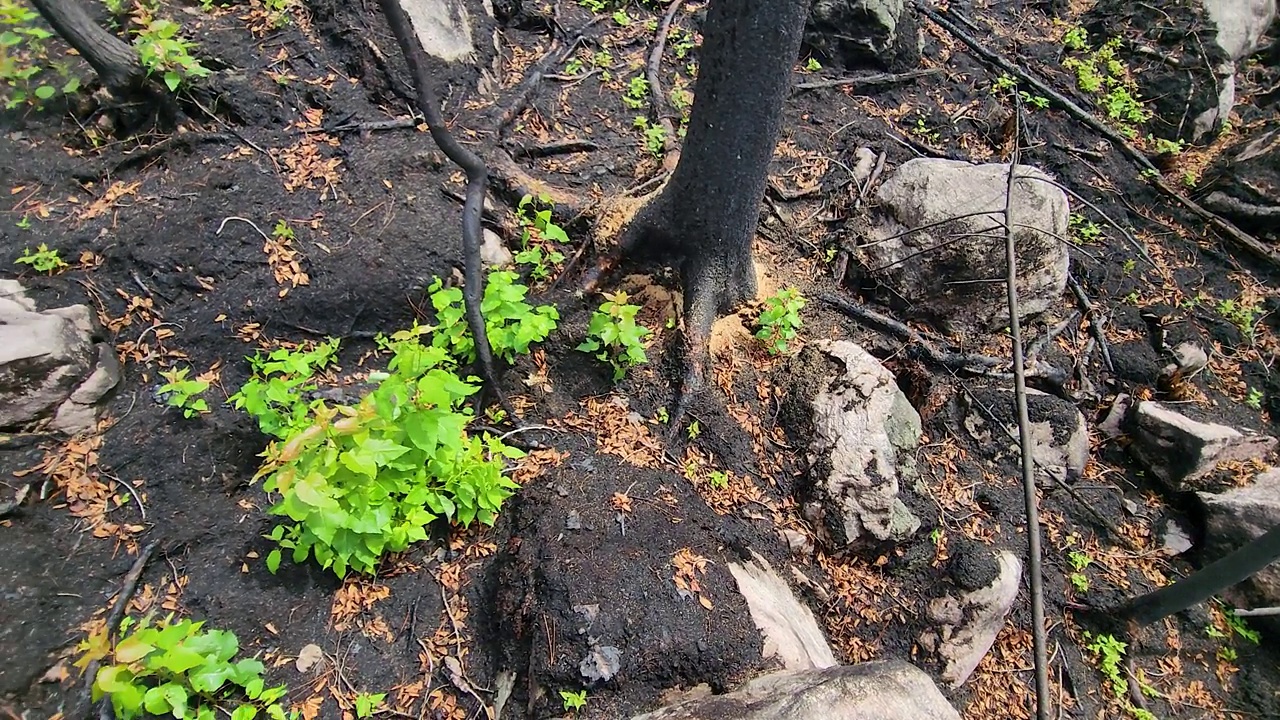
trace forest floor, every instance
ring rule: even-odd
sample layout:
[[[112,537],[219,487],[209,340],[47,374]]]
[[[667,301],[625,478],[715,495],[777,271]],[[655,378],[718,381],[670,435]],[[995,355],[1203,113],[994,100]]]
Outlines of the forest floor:
[[[145,133],[123,141],[52,106],[0,115],[0,247],[6,262],[42,242],[73,265],[52,277],[10,266],[42,308],[85,302],[96,309],[124,362],[124,377],[97,434],[70,440],[16,437],[0,451],[0,482],[6,494],[35,478],[41,499],[0,523],[0,713],[7,717],[53,717],[79,692],[76,644],[98,627],[143,545],[161,543],[128,607],[131,615],[175,611],[233,631],[307,717],[350,717],[356,692],[387,693],[387,716],[473,718],[505,669],[522,674],[507,717],[550,717],[562,713],[556,689],[576,690],[584,643],[567,624],[579,607],[601,603],[616,626],[599,629],[631,652],[617,681],[590,689],[581,717],[616,718],[657,705],[664,689],[706,682],[722,690],[761,668],[758,639],[725,566],[748,546],[809,579],[804,589],[842,661],[915,657],[924,606],[956,548],[975,542],[1025,553],[1024,517],[1015,454],[983,447],[964,432],[951,397],[982,382],[939,375],[901,357],[890,362],[926,421],[919,482],[902,493],[924,524],[913,540],[843,556],[791,557],[777,530],[809,534],[790,493],[803,473],[802,439],[790,436],[788,395],[805,377],[795,357],[773,358],[751,336],[752,311],[717,324],[711,391],[697,403],[681,466],[664,461],[661,440],[678,366],[668,353],[679,296],[672,269],[640,265],[613,281],[643,305],[640,320],[655,331],[647,363],[615,385],[606,366],[576,349],[597,300],[534,282],[533,296],[558,305],[563,322],[547,342],[502,375],[524,418],[555,428],[514,474],[522,486],[493,527],[446,532],[387,562],[377,577],[339,579],[311,563],[266,570],[271,500],[252,479],[266,441],[250,417],[222,402],[246,380],[254,351],[340,338],[340,382],[353,383],[385,363],[369,335],[430,321],[427,286],[460,268],[460,171],[444,162],[423,128],[343,129],[343,125],[407,117],[406,75],[392,37],[371,3],[313,0],[288,6],[289,23],[273,29],[262,6],[162,6],[198,44],[197,55],[237,70],[270,104],[249,124],[196,116],[172,134]],[[1272,431],[1274,331],[1264,320],[1249,337],[1217,308],[1227,299],[1262,316],[1276,309],[1276,282],[1151,189],[1111,145],[1058,110],[1028,110],[1021,161],[1051,173],[1132,231],[1156,261],[1150,266],[1100,217],[1079,209],[1102,233],[1078,238],[1072,271],[1106,313],[1117,373],[1082,410],[1093,424],[1118,390],[1153,397],[1160,359],[1148,343],[1144,309],[1213,349],[1210,370],[1186,383],[1183,400],[1201,418]],[[764,291],[794,285],[808,296],[840,288],[833,269],[840,244],[856,240],[858,187],[847,178],[860,146],[887,153],[887,171],[920,154],[997,162],[1006,158],[1010,104],[989,89],[998,78],[937,27],[923,20],[924,64],[937,74],[867,90],[849,86],[794,91],[773,169],[767,215],[756,249]],[[1043,493],[1052,688],[1066,718],[1125,718],[1130,698],[1115,696],[1069,607],[1087,595],[1071,585],[1069,551],[1085,553],[1092,600],[1134,595],[1190,572],[1191,562],[1161,556],[1157,527],[1170,508],[1118,447],[1097,437],[1080,492],[1128,538],[1114,538],[1070,494]],[[661,166],[624,99],[647,57],[662,10],[632,4],[592,26],[571,64],[546,80],[512,130],[514,149],[565,139],[591,140],[594,151],[520,161],[531,173],[586,197],[604,197],[652,178]],[[1138,637],[1128,653],[1154,715],[1163,718],[1280,718],[1280,665],[1273,642],[1248,643],[1212,604],[1161,622]],[[1032,717],[1030,611],[1024,592],[992,651],[966,686],[948,693],[968,720]],[[1069,92],[1074,85],[1058,61],[1065,24],[1000,2],[951,5],[988,26],[991,45]],[[509,28],[498,35],[494,80],[504,96],[549,48],[546,34]],[[162,369],[185,365],[212,382],[211,412],[188,420],[155,399]],[[663,65],[664,91],[691,91],[699,2],[678,12]],[[815,300],[805,308],[802,341],[850,337],[887,359],[899,348]],[[468,93],[477,71],[459,70],[445,106],[453,129],[467,144],[486,140],[468,123],[494,102]],[[1167,177],[1204,172],[1217,149],[1186,151]],[[1052,345],[1068,366],[1090,337],[1078,323]],[[512,588],[552,609],[520,628]],[[1072,315],[1075,301],[1068,297],[1027,331],[1032,339]],[[1008,356],[1006,340],[955,338],[961,349]],[[559,20],[567,29],[586,26],[590,11],[563,1]],[[312,644],[325,659],[303,673],[294,660]],[[569,222],[572,258],[589,233]],[[678,595],[678,579],[697,579],[703,594]],[[841,75],[798,65],[801,81]],[[465,680],[442,671],[446,656],[460,661]]]

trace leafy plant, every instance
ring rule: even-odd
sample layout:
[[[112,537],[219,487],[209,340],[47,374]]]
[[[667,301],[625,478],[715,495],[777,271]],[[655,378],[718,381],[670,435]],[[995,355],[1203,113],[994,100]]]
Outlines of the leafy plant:
[[[489,273],[481,306],[486,325],[486,332],[494,354],[510,362],[519,354],[527,353],[531,344],[545,339],[556,327],[559,316],[555,306],[548,305],[535,307],[524,301],[529,289],[518,282],[520,276],[508,270]],[[438,277],[428,289],[437,315],[431,340],[434,347],[446,350],[460,364],[475,362],[475,345],[466,321],[462,289],[455,287],[445,288]]]
[[[759,328],[754,336],[765,342],[769,353],[776,355],[784,353],[788,350],[788,342],[795,339],[802,324],[799,312],[808,302],[794,286],[780,290],[764,301],[764,307],[758,318],[757,324]]]
[[[171,92],[175,92],[184,81],[208,76],[210,71],[189,53],[195,44],[178,36],[181,27],[175,22],[164,19],[155,19],[148,26],[137,33],[134,43],[138,50],[140,61],[149,74],[160,74],[165,84]]]
[[[1066,46],[1082,55],[1065,59],[1062,65],[1076,74],[1077,84],[1082,91],[1097,97],[1099,105],[1122,133],[1132,138],[1137,136],[1136,125],[1146,122],[1152,115],[1137,97],[1137,88],[1126,65],[1115,56],[1122,42],[1120,38],[1112,38],[1096,50],[1090,51],[1087,42],[1087,36],[1081,28],[1081,33],[1075,36],[1067,35],[1076,39]]]
[[[1069,216],[1069,226],[1072,236],[1078,244],[1085,245],[1095,244],[1103,239],[1103,233],[1102,228],[1092,221],[1086,219],[1083,215],[1072,212]]]
[[[34,252],[28,248],[24,248],[22,256],[15,261],[18,264],[28,265],[38,272],[44,272],[52,275],[55,271],[68,267],[67,263],[63,261],[57,249],[49,249],[45,243],[41,243]]]
[[[1107,634],[1093,635],[1087,631],[1083,631],[1087,642],[1085,648],[1094,654],[1099,668],[1103,674],[1110,682],[1112,691],[1117,698],[1124,699],[1128,690],[1128,682],[1123,676],[1122,663],[1124,654],[1127,649],[1127,644],[1116,639],[1113,635]]]
[[[1252,342],[1255,336],[1255,326],[1261,313],[1256,305],[1232,299],[1227,299],[1218,303],[1217,310],[1222,317],[1236,326],[1247,341]]]
[[[629,15],[624,10],[620,9],[613,13],[612,18],[617,25],[621,27],[626,27],[630,25],[632,21]]]
[[[1171,155],[1176,156],[1181,154],[1185,148],[1185,141],[1181,139],[1174,140],[1170,140],[1149,135],[1148,140],[1154,144],[1155,153],[1163,155]]]
[[[726,473],[722,471],[717,470],[715,471],[711,471],[708,475],[708,482],[713,489],[722,489],[728,486],[728,477]]]
[[[628,83],[627,89],[622,98],[624,105],[633,110],[638,110],[646,107],[649,90],[649,84],[646,78],[638,75],[631,78]]]
[[[537,281],[544,281],[549,278],[553,269],[564,261],[564,255],[556,249],[555,243],[569,243],[570,239],[565,230],[552,220],[553,206],[547,198],[539,198],[536,202],[531,195],[524,195],[517,208],[517,218],[522,230],[522,249],[514,258],[515,262],[531,266],[530,277]],[[545,206],[540,210],[539,205]]]
[[[580,74],[584,68],[584,62],[579,58],[573,58],[566,63],[564,74],[572,76]]]
[[[628,304],[629,297],[625,291],[604,294],[605,300],[590,319],[586,340],[577,346],[578,350],[596,354],[597,358],[610,364],[614,368],[613,378],[615,382],[623,379],[628,369],[647,361],[643,340],[653,331],[636,323],[635,318],[640,306]]]
[[[1250,388],[1245,401],[1247,406],[1255,410],[1261,410],[1265,397],[1264,392],[1257,388]]]
[[[287,415],[292,421],[264,451],[265,461],[254,479],[266,477],[263,489],[280,497],[268,512],[283,519],[267,537],[279,545],[265,558],[269,571],[277,571],[283,550],[291,550],[294,563],[305,562],[310,556],[342,578],[350,570],[372,575],[380,558],[427,537],[427,526],[440,517],[466,527],[475,521],[492,524],[501,505],[517,485],[503,474],[504,459],[523,457],[523,453],[490,436],[479,437],[466,433],[473,414],[463,402],[480,388],[460,378],[447,350],[419,342],[431,329],[417,326],[377,340],[391,355],[387,371],[369,376],[378,384],[355,405],[328,405],[322,398],[306,403],[296,396]],[[279,427],[272,404],[265,397],[253,397],[246,407],[267,407],[264,418]],[[255,374],[261,388],[268,386]]]
[[[651,124],[644,116],[637,116],[633,122],[633,126],[643,130],[646,150],[655,157],[661,157],[665,151],[665,147],[667,135],[665,130],[661,125]]]
[[[696,440],[700,435],[702,431],[699,421],[695,419],[692,421],[687,429],[687,435],[690,440]]]
[[[560,690],[559,694],[562,699],[563,709],[567,712],[574,712],[586,706],[587,698],[587,691],[574,691]]]
[[[305,396],[317,390],[314,374],[333,364],[339,344],[336,338],[307,349],[279,348],[264,356],[259,352],[250,358],[251,376],[229,400],[235,408],[244,410],[256,419],[262,433],[282,439],[287,438],[306,427],[312,406],[305,400]]]
[[[924,139],[928,142],[934,144],[938,143],[940,139],[940,133],[929,128],[923,116],[917,116],[915,124],[912,129],[912,133]]]
[[[80,80],[72,72],[72,63],[50,60],[46,41],[54,35],[41,23],[39,14],[23,3],[12,0],[0,0],[0,96],[8,110],[24,105],[38,107],[59,93],[72,94],[80,88]]]
[[[169,382],[159,388],[158,393],[164,397],[167,405],[181,410],[185,418],[191,418],[197,415],[210,412],[206,401],[201,395],[209,388],[210,382],[197,379],[187,379],[190,368],[177,368],[167,371],[161,371],[160,375]]]
[[[153,624],[149,617],[137,622],[127,617],[120,622],[121,638],[112,648],[104,629],[80,644],[84,654],[76,665],[84,667],[94,660],[103,660],[92,685],[92,697],[95,701],[107,695],[116,717],[122,720],[159,716],[198,720],[215,720],[219,711],[228,712],[231,720],[252,720],[262,712],[270,720],[297,720],[298,712],[286,712],[280,701],[288,693],[285,686],[266,687],[263,675],[265,668],[261,661],[251,658],[235,659],[240,650],[236,636],[227,630],[203,630],[204,623],[186,619],[175,622],[172,614]]]
[[[1245,620],[1238,615],[1235,611],[1224,607],[1222,610],[1224,618],[1228,626],[1234,634],[1255,645],[1260,644],[1261,637],[1259,633],[1248,626]]]
[[[805,65],[805,70],[808,72],[817,72],[821,70],[822,66],[820,62],[814,58],[810,57],[807,61]]]
[[[602,12],[607,7],[608,1],[606,0],[579,0],[579,5],[586,8],[594,13]]]
[[[1069,29],[1065,34],[1063,38],[1063,46],[1069,50],[1078,51],[1085,50],[1088,46],[1088,33],[1086,29],[1080,26],[1076,26]]]
[[[383,703],[387,694],[385,693],[370,694],[361,692],[357,694],[354,700],[355,709],[357,718],[369,718],[373,716],[375,712]]]
[[[1090,582],[1087,576],[1082,573],[1073,573],[1068,576],[1069,580],[1078,593],[1084,593],[1088,591],[1090,587]]]

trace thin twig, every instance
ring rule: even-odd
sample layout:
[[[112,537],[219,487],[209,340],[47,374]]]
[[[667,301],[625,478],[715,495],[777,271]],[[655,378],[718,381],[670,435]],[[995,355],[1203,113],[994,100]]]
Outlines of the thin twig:
[[[265,241],[270,242],[271,238],[265,233],[252,220],[237,216],[230,216],[223,219],[214,235],[220,235],[228,222],[233,220],[245,223],[251,226]]]
[[[123,579],[121,588],[106,618],[104,630],[109,645],[114,643],[116,632],[131,598],[135,592],[145,566],[158,546],[158,541],[154,541],[143,548],[139,556]],[[93,660],[87,666],[80,698],[76,701],[75,710],[67,715],[68,718],[86,718],[92,705],[92,690],[101,660]]]
[[[499,384],[481,305],[484,294],[484,275],[480,253],[482,234],[482,217],[484,201],[488,186],[488,169],[482,159],[457,141],[445,124],[437,96],[430,82],[425,54],[405,12],[397,0],[378,0],[381,8],[405,57],[416,90],[418,109],[426,119],[432,138],[443,153],[463,169],[467,177],[467,189],[462,221],[462,236],[464,256],[464,308],[468,326],[471,331],[482,378],[503,409],[514,422],[519,422],[518,416]]]
[[[133,498],[137,504],[141,515],[141,519],[145,521],[147,516],[145,507],[137,491],[129,484],[114,475],[104,473],[102,474],[124,488]]]
[[[1099,316],[1093,304],[1074,275],[1068,274],[1068,286],[1079,302],[1090,324],[1090,332],[1098,346],[1108,370],[1114,373],[1114,367],[1111,356],[1109,345],[1102,327],[1102,320]]]
[[[899,73],[880,73],[799,83],[794,86],[796,90],[810,90],[854,85],[861,86],[875,86],[899,83],[939,74],[943,71],[938,68],[916,70]]]
[[[1011,342],[1012,346],[1016,406],[1018,425],[1028,542],[1028,570],[1031,600],[1033,645],[1038,720],[1050,720],[1051,703],[1048,671],[1043,586],[1041,544],[1037,490],[1035,482],[1031,432],[1028,408],[1017,283],[1017,249],[1014,230],[1013,204],[1020,148],[1015,131],[1015,142],[1009,165],[1004,216],[1006,248],[1006,280]],[[1015,98],[1014,125],[1020,124],[1020,106]]]

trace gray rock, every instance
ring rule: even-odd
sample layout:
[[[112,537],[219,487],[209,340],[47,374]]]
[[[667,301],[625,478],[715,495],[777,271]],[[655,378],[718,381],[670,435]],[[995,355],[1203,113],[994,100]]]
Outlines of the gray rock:
[[[1027,400],[1032,448],[1037,477],[1044,481],[1060,480],[1073,481],[1081,476],[1088,461],[1090,447],[1088,430],[1084,416],[1072,403],[1052,395],[1028,388]],[[971,437],[981,443],[991,443],[1008,449],[1009,454],[1021,460],[1014,389],[1002,388],[998,390],[978,389],[971,391],[971,404],[964,424]],[[991,428],[988,413],[995,416],[1003,427]]]
[[[782,672],[756,678],[732,693],[699,697],[636,716],[631,720],[959,720],[959,716],[926,673],[902,661],[880,661],[853,665],[811,670]]]
[[[858,249],[859,259],[868,272],[889,285],[918,312],[948,331],[985,331],[1008,326],[1007,300],[1003,285],[988,280],[1005,276],[1005,256],[1002,224],[1009,166],[1001,164],[976,165],[944,159],[916,158],[902,165],[877,191],[880,208],[866,234],[866,242]],[[1042,312],[1058,301],[1066,285],[1069,263],[1067,248],[1058,238],[1067,237],[1069,209],[1066,193],[1050,183],[1044,172],[1021,165],[1013,196],[1015,232],[1018,251],[1018,286],[1022,319]]]
[[[1275,448],[1277,440],[1269,436],[1245,433],[1225,425],[1197,422],[1154,401],[1140,402],[1130,410],[1126,428],[1131,437],[1130,452],[1147,467],[1148,471],[1174,492],[1203,489],[1198,482],[1214,471],[1218,464],[1225,461],[1261,460]]]
[[[807,450],[813,488],[803,507],[804,515],[812,522],[822,543],[836,550],[860,539],[901,540],[916,532],[920,524],[898,497],[900,475],[915,477],[914,453],[922,433],[920,417],[897,385],[891,372],[858,345],[843,341],[820,343],[819,349],[844,364],[844,373],[834,378],[812,401],[813,438]]]
[[[1280,523],[1280,469],[1272,469],[1257,476],[1251,484],[1245,487],[1233,488],[1217,494],[1202,492],[1197,494],[1205,506],[1206,514],[1204,544],[1205,553],[1208,558],[1217,558],[1248,543]],[[1237,602],[1247,607],[1252,599],[1264,605],[1280,605],[1280,563],[1273,563],[1236,588],[1244,593]]]
[[[493,267],[502,267],[509,266],[513,261],[513,256],[511,252],[505,245],[501,237],[491,229],[485,228],[483,232],[483,240],[480,252],[483,264]]]
[[[931,601],[927,607],[927,617],[938,626],[925,631],[920,638],[921,647],[935,654],[944,666],[940,676],[954,688],[960,687],[969,677],[992,646],[1018,594],[1022,568],[1021,561],[1009,551],[1001,551],[993,556],[997,569],[995,579],[985,586],[975,590],[945,595]]]
[[[1253,53],[1259,48],[1263,37],[1278,14],[1276,0],[1201,0],[1201,4],[1216,27],[1216,43],[1232,61],[1237,61]]]
[[[593,645],[588,654],[580,663],[579,670],[582,677],[590,682],[606,682],[612,679],[621,669],[621,663],[622,653],[617,647],[606,645]]]
[[[1098,431],[1108,439],[1115,439],[1122,436],[1124,423],[1133,401],[1130,395],[1121,393],[1117,395],[1105,418],[1098,426]]]
[[[1176,556],[1184,553],[1191,549],[1194,545],[1190,532],[1176,517],[1165,518],[1159,531],[1161,546],[1161,552],[1167,556]]]
[[[903,0],[814,0],[806,28],[805,43],[824,64],[850,68],[869,66],[886,67],[894,65],[911,64],[918,60],[919,36],[914,21]]]
[[[99,416],[98,403],[118,384],[120,373],[118,360],[110,344],[94,342],[101,330],[92,311],[82,304],[39,312],[15,281],[0,281],[0,428],[21,428],[49,419],[52,429],[70,434],[90,431],[95,427]]]
[[[463,0],[399,0],[399,4],[409,18],[424,51],[429,55],[447,62],[459,61],[470,57],[474,51],[470,15]]]
[[[796,598],[787,582],[777,574],[767,560],[753,552],[754,560],[746,563],[730,563],[728,567],[736,582],[739,591],[746,599],[752,618],[764,637],[764,657],[777,659],[787,671],[831,667],[837,663],[824,635],[810,609]]]

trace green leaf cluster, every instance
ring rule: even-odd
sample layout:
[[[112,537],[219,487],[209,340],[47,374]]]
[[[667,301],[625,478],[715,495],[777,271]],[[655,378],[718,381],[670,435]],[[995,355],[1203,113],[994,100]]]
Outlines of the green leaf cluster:
[[[1066,58],[1062,63],[1065,68],[1076,73],[1078,89],[1097,97],[1099,105],[1122,133],[1129,137],[1137,137],[1136,126],[1149,120],[1152,114],[1139,99],[1136,85],[1127,66],[1117,58],[1117,52],[1122,42],[1120,38],[1112,38],[1095,50],[1090,50],[1087,41],[1087,34],[1082,32],[1074,35],[1069,33],[1065,42],[1068,49],[1079,53],[1079,56]]]
[[[544,281],[550,278],[552,271],[566,258],[557,248],[557,244],[569,243],[570,239],[566,231],[552,220],[553,204],[546,198],[535,199],[530,195],[524,195],[517,208],[517,219],[522,229],[521,250],[514,258],[514,262],[531,266],[530,277],[536,281]]]
[[[166,19],[155,19],[144,28],[138,31],[134,40],[142,64],[149,74],[160,74],[170,92],[175,92],[184,81],[208,76],[211,72],[189,53],[196,44],[178,36],[180,24]]]
[[[47,273],[51,275],[57,270],[67,267],[67,263],[60,257],[58,250],[48,248],[46,243],[41,243],[34,252],[29,248],[24,248],[22,256],[15,261],[18,264],[25,264],[37,271]]]
[[[160,387],[158,391],[160,395],[164,397],[167,405],[181,410],[185,418],[190,418],[209,412],[206,400],[201,396],[209,387],[209,382],[196,379],[187,379],[190,368],[177,368],[167,371],[161,371],[160,375],[169,382]]]
[[[577,346],[578,350],[595,354],[597,358],[610,364],[614,368],[613,378],[616,383],[624,377],[628,369],[647,361],[647,356],[643,345],[644,339],[653,332],[647,328],[637,324],[635,319],[640,306],[628,304],[629,297],[625,291],[604,294],[605,300],[598,310],[594,312],[589,322],[587,339]]]
[[[80,79],[73,75],[71,62],[51,61],[46,42],[55,35],[41,23],[39,14],[25,4],[14,0],[0,0],[0,96],[7,110],[24,105],[38,107],[59,93],[68,94],[76,92],[80,86]]]
[[[765,342],[769,353],[776,355],[784,353],[788,350],[788,342],[795,339],[802,324],[799,312],[808,302],[795,287],[789,287],[781,290],[764,301],[764,306],[758,318],[757,324],[759,328],[754,336]]]
[[[286,439],[308,426],[312,406],[301,399],[318,388],[313,375],[333,363],[338,349],[339,341],[334,339],[307,349],[278,348],[265,356],[260,352],[250,359],[251,377],[230,400],[235,408],[244,410],[256,419],[262,433],[282,439]]]
[[[97,659],[105,660],[94,678],[91,695],[95,701],[107,696],[117,719],[124,720],[146,717],[168,717],[197,720],[216,720],[219,708],[233,720],[252,720],[263,717],[273,720],[296,720],[298,712],[286,712],[280,701],[288,694],[286,686],[267,687],[263,678],[264,664],[253,658],[236,659],[239,649],[237,637],[229,631],[203,629],[204,623],[186,619],[175,622],[171,614],[154,624],[147,617],[136,623],[126,617],[121,624],[121,638],[113,648],[107,648],[104,634],[92,637],[80,645],[86,653],[80,664]]]
[[[560,690],[559,694],[562,700],[563,709],[567,712],[573,712],[582,708],[587,704],[587,690],[577,691]]]
[[[631,78],[628,83],[627,89],[622,98],[624,105],[630,109],[637,110],[644,108],[646,106],[649,93],[649,84],[647,79],[642,76],[638,75]]]
[[[463,402],[480,387],[459,377],[454,357],[445,349],[420,342],[432,328],[416,326],[378,341],[391,355],[387,371],[370,376],[379,384],[354,405],[330,405],[321,398],[308,403],[298,394],[282,403],[270,397],[245,398],[245,409],[258,408],[282,440],[269,446],[258,477],[265,477],[264,489],[281,498],[268,512],[283,519],[267,536],[279,546],[267,555],[267,568],[275,573],[286,550],[297,564],[313,558],[342,578],[351,570],[372,575],[384,554],[400,552],[428,536],[427,526],[440,517],[464,526],[476,521],[492,525],[500,507],[518,485],[504,475],[504,461],[524,454],[490,436],[477,437],[466,433],[473,414]],[[268,379],[254,374],[259,388],[270,388],[270,380],[279,376],[293,393],[305,383],[283,371]],[[308,369],[312,363],[299,360],[298,365]]]
[[[517,355],[527,353],[532,343],[544,340],[555,328],[559,319],[559,313],[553,305],[533,306],[524,301],[529,289],[518,282],[519,276],[511,271],[496,271],[489,274],[481,306],[489,341],[495,355],[511,363]],[[432,346],[446,351],[461,364],[475,362],[475,344],[465,319],[465,309],[462,289],[455,287],[445,288],[438,277],[428,289],[437,317],[431,340]]]

